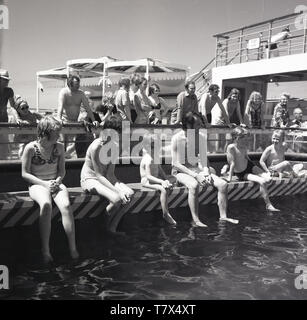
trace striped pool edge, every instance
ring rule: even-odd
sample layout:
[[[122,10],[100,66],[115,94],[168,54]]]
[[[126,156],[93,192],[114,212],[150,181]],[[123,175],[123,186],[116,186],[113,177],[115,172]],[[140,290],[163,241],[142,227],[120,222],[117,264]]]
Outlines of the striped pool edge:
[[[36,222],[39,216],[39,206],[24,192],[22,193],[16,192],[7,194],[0,194],[0,228],[5,228],[21,226],[29,226]],[[96,195],[91,195],[80,192],[71,192],[70,195],[71,208],[76,220],[87,218],[94,218],[104,212],[108,202],[104,199]],[[144,188],[135,188],[135,194],[130,203],[122,208],[121,214],[130,213],[134,214],[154,211],[161,209],[159,193],[155,191]],[[268,185],[268,189],[270,197],[297,194],[307,192],[307,178],[278,179],[274,180]],[[259,185],[251,182],[233,182],[228,184],[228,197],[229,201],[236,201],[250,199],[255,199],[260,197]],[[169,198],[169,209],[188,206],[187,196],[188,190],[183,187],[178,187],[170,191]],[[199,201],[200,205],[205,205],[217,202],[217,190],[210,186],[199,191]],[[57,207],[54,204],[52,214],[52,220],[61,220],[61,215]]]

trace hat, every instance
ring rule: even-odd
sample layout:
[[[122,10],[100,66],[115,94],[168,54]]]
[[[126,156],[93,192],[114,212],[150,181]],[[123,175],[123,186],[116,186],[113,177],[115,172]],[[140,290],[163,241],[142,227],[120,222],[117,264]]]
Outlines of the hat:
[[[10,80],[8,71],[6,70],[2,70],[4,69],[0,70],[0,78],[7,79],[5,80]]]

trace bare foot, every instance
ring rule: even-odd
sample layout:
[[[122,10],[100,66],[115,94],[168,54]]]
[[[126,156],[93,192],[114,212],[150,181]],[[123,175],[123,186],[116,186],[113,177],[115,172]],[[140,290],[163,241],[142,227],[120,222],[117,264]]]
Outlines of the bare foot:
[[[70,253],[72,259],[75,260],[79,259],[79,254],[77,250],[72,250]]]
[[[227,221],[234,224],[238,224],[239,222],[240,221],[236,219],[226,218],[228,217],[223,217],[218,220],[223,221]]]
[[[193,221],[192,224],[192,226],[197,227],[209,227],[207,225],[202,223],[203,222],[197,221]]]
[[[168,223],[172,225],[176,225],[177,224],[176,222],[169,213],[165,213],[167,214],[163,215],[163,217]]]
[[[43,263],[45,264],[49,264],[53,262],[54,261],[52,255],[49,253],[42,253]]]
[[[266,208],[268,211],[276,212],[280,212],[280,210],[276,208],[271,204],[269,205],[267,205]]]

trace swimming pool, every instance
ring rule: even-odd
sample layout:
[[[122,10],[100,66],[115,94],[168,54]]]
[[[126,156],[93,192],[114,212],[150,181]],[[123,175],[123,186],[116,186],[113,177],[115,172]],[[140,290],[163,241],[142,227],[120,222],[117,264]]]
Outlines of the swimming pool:
[[[307,290],[297,290],[293,284],[297,275],[294,271],[296,266],[301,265],[307,266],[307,194],[274,198],[273,203],[283,210],[279,213],[270,214],[264,211],[263,201],[259,199],[229,203],[231,216],[240,220],[239,225],[218,223],[218,214],[216,205],[208,206],[202,211],[201,218],[210,228],[192,228],[190,224],[190,216],[187,209],[174,215],[178,221],[177,228],[166,225],[158,211],[156,216],[149,214],[142,220],[138,214],[134,219],[138,223],[125,225],[125,218],[120,228],[127,232],[127,238],[102,236],[100,226],[96,224],[96,230],[92,229],[85,242],[79,242],[79,249],[83,256],[79,262],[75,263],[68,262],[59,257],[57,265],[50,270],[42,269],[34,266],[18,268],[13,274],[13,289],[7,299],[192,299],[307,299]]]

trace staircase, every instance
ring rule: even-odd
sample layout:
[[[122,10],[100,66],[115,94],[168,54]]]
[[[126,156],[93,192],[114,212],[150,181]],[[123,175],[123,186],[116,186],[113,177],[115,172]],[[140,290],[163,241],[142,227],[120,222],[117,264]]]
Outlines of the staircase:
[[[197,95],[199,101],[204,92],[206,92],[211,83],[212,78],[212,74],[211,70],[215,64],[215,58],[213,58],[209,63],[198,72],[189,77],[189,80],[194,81],[196,86],[196,90],[195,94]]]

